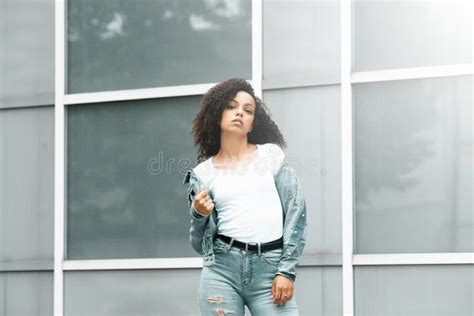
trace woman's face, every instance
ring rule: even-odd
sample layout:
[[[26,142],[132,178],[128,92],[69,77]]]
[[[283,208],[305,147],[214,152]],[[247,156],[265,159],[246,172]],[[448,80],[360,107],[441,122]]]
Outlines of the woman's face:
[[[252,128],[252,124],[253,124],[256,106],[253,97],[245,91],[239,91],[233,99],[229,103],[224,110],[222,114],[220,125],[222,130],[231,132],[235,132],[243,134],[249,133]]]

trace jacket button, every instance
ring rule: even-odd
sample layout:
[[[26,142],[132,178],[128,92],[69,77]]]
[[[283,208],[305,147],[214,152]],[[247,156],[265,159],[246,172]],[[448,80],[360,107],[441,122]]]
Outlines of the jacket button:
[[[295,229],[294,234],[297,234],[297,230],[296,231]]]

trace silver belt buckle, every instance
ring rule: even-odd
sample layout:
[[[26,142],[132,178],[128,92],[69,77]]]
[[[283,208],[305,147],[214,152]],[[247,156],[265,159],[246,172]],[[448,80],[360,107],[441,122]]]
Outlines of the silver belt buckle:
[[[249,242],[251,243],[246,243],[245,246],[245,251],[248,252],[248,246],[251,245],[255,245],[256,247],[257,243],[255,242]]]

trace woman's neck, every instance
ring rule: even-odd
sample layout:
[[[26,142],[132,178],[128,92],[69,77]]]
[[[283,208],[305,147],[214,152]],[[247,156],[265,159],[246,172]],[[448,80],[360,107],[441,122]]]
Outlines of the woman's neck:
[[[246,157],[250,155],[254,152],[256,145],[248,143],[247,139],[242,140],[234,139],[229,139],[221,143],[219,151],[215,156],[214,161],[218,160],[216,161],[231,163],[237,163],[241,161]]]

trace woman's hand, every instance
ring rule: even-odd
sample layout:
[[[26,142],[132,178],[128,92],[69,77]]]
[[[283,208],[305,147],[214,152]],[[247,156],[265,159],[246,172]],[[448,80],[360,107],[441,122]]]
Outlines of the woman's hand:
[[[195,196],[193,204],[194,208],[201,214],[205,216],[208,216],[211,212],[214,207],[214,204],[212,200],[205,189],[203,185],[201,185],[200,189],[196,195]]]
[[[293,285],[293,281],[281,275],[276,275],[273,281],[272,288],[272,292],[273,304],[284,304],[288,301],[293,297],[294,286]]]

